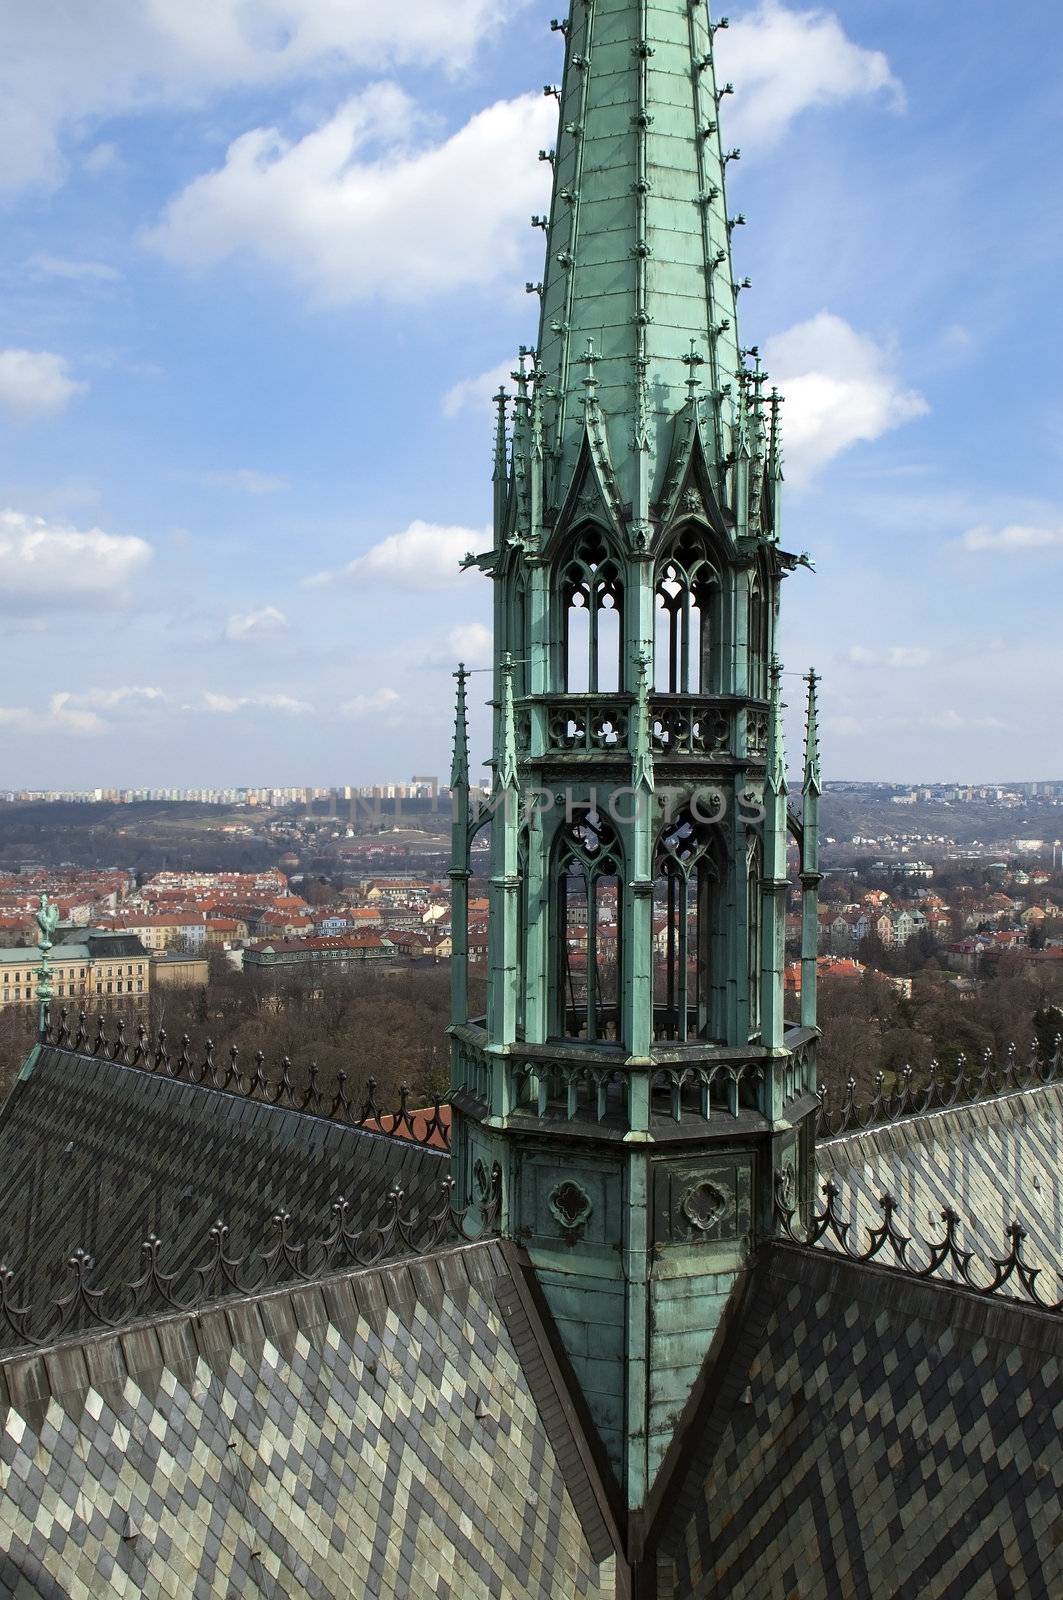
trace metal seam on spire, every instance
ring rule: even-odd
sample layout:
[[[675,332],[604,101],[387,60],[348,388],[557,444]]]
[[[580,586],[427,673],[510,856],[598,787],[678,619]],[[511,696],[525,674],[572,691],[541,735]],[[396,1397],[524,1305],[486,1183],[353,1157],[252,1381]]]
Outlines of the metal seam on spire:
[[[648,33],[647,0],[639,0],[638,38],[635,45],[637,64],[635,207],[636,211],[636,286],[635,309],[636,351],[636,414],[633,446],[641,453],[640,481],[645,472],[644,456],[649,447],[646,366],[648,308],[646,301],[648,237],[648,173],[647,169],[649,44]],[[641,520],[644,491],[640,493],[637,514]]]
[[[572,261],[565,286],[563,322],[555,430],[555,453],[559,460],[562,454],[567,412],[568,387],[571,369],[571,326],[575,289],[575,266],[578,259],[580,204],[583,177],[584,141],[576,137],[574,144],[574,197],[570,207],[570,226],[568,251]],[[590,63],[595,15],[595,0],[585,0],[585,21],[582,58],[587,65],[579,73],[580,89],[579,126],[585,127],[593,67]],[[566,55],[560,109],[562,117],[569,94],[572,47],[571,29],[564,29]],[[551,201],[551,230],[556,219],[561,182],[559,162],[555,159],[553,166],[553,191]],[[547,302],[543,294],[538,349],[543,350],[546,328]],[[548,253],[553,235],[548,232]],[[558,154],[562,146],[559,137]],[[547,271],[549,275],[550,263],[548,258]]]

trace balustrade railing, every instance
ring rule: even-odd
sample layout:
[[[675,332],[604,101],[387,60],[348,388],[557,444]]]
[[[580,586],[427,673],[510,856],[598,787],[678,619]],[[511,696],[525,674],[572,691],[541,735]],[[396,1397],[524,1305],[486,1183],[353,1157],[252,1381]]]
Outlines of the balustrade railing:
[[[767,747],[768,713],[767,706],[737,697],[655,693],[650,696],[650,741],[655,756],[725,758],[737,755],[741,745],[754,757],[763,757]],[[522,701],[517,713],[518,743],[525,750],[531,742],[531,706],[545,703],[545,745],[547,755],[607,755],[628,749],[631,719],[636,713],[632,695],[614,694],[568,694],[549,697],[545,702]]]
[[[724,757],[735,753],[735,708],[732,702],[715,698],[669,695],[651,697],[650,706],[651,745],[655,754],[674,757],[687,756]]]
[[[511,1102],[516,1109],[528,1111],[540,1118],[566,1121],[591,1120],[600,1123],[612,1121],[627,1127],[629,1123],[629,1077],[615,1067],[559,1063],[515,1061],[509,1065]]]
[[[657,1069],[651,1081],[653,1111],[680,1124],[686,1117],[696,1116],[707,1122],[722,1115],[736,1119],[743,1110],[754,1111],[759,1110],[759,1091],[764,1079],[764,1063],[752,1061],[714,1063],[708,1066],[684,1065]]]
[[[480,1052],[458,1041],[455,1046],[454,1065],[454,1082],[458,1091],[470,1095],[485,1106],[490,1105],[492,1078],[492,1069],[489,1060]]]
[[[598,696],[575,698],[567,697],[550,703],[547,712],[547,738],[550,753],[607,753],[626,750],[628,742],[630,707],[621,700]]]

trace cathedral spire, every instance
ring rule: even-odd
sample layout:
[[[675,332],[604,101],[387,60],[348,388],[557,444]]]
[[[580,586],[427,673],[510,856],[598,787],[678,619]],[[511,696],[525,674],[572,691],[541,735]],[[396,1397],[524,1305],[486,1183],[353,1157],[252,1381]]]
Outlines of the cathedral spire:
[[[483,566],[494,578],[495,657],[485,1018],[471,1017],[459,982],[452,1033],[453,1169],[462,1203],[475,1199],[484,1172],[501,1172],[503,1229],[524,1244],[629,1513],[633,1559],[639,1560],[640,1519],[716,1330],[725,1288],[773,1225],[773,1172],[782,1165],[811,1180],[816,1042],[785,1021],[784,970],[789,816],[779,663],[773,664],[781,578],[797,563],[778,549],[779,406],[755,351],[738,347],[725,172],[737,153],[720,145],[710,25],[704,0],[571,0],[559,128],[547,242],[539,346],[521,351],[504,488],[505,426],[500,413],[496,446],[497,540]],[[468,937],[471,827],[456,838],[455,962],[475,946]]]
[[[661,495],[671,447],[671,422],[686,400],[686,356],[693,340],[705,357],[704,381],[716,421],[713,450],[721,467],[731,448],[733,377],[738,365],[735,296],[725,192],[727,166],[740,152],[722,150],[717,105],[730,86],[717,91],[707,5],[684,0],[581,0],[564,31],[566,54],[542,304],[539,355],[551,399],[545,410],[557,503],[564,498],[579,453],[582,421],[580,359],[591,337],[597,348],[597,396],[607,423],[609,449],[632,520],[640,524]]]

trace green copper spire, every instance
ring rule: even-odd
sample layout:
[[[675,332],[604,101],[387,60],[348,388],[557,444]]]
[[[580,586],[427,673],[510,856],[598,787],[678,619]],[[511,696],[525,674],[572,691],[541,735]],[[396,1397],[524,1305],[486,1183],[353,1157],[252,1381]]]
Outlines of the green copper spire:
[[[504,386],[501,386],[494,400],[497,410],[495,440],[493,482],[494,486],[494,505],[496,526],[500,525],[503,519],[508,490],[507,436],[506,431],[508,396]]]
[[[452,827],[450,880],[452,885],[451,974],[451,1015],[453,1023],[464,1023],[468,1013],[468,904],[470,829],[470,784],[466,692],[468,673],[463,662],[455,675],[457,683],[451,787]]]
[[[784,709],[781,694],[782,664],[774,657],[771,668],[771,680],[767,760],[767,785],[773,793],[785,795],[787,791],[785,745],[782,713]]]
[[[470,785],[466,689],[469,674],[462,662],[455,674],[457,684],[451,784],[453,790],[463,790],[467,793]]]
[[[820,681],[814,669],[810,669],[806,679],[808,688],[806,720],[805,757],[803,792],[806,796],[813,793],[818,796],[822,793],[820,766],[817,685]]]
[[[502,1228],[525,1247],[626,1508],[630,1563],[641,1563],[642,1519],[690,1389],[701,1374],[732,1283],[773,1225],[773,1172],[787,1166],[807,1194],[814,1175],[815,1029],[785,1018],[784,969],[789,840],[803,825],[789,810],[776,642],[781,580],[799,563],[778,546],[781,467],[780,397],[770,390],[756,349],[739,351],[725,188],[727,160],[720,142],[710,24],[704,0],[571,0],[558,138],[547,238],[539,346],[521,351],[509,440],[499,396],[493,549],[473,562],[494,579],[493,782],[485,817],[455,829],[454,966],[467,950],[471,832],[490,824],[486,1017],[467,1015],[468,981],[455,978],[451,1068],[454,1178],[461,1202],[474,1202],[483,1173],[502,1173]],[[814,810],[805,796],[805,926],[815,928]]]
[[[496,776],[497,787],[502,790],[515,790],[518,784],[516,734],[513,687],[514,664],[512,655],[507,652],[502,660],[502,682],[501,755]]]
[[[569,23],[538,355],[546,377],[546,418],[554,499],[562,499],[577,465],[582,439],[582,356],[591,338],[597,347],[597,390],[622,500],[637,525],[661,497],[672,448],[672,421],[687,397],[687,356],[693,339],[703,356],[713,458],[721,466],[732,447],[733,389],[739,358],[725,180],[726,166],[739,152],[723,153],[717,119],[717,95],[707,6],[690,0],[580,0]]]

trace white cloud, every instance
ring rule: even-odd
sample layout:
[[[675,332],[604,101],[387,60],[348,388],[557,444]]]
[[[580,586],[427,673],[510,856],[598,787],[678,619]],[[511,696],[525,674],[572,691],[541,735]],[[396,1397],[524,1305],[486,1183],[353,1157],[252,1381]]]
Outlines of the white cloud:
[[[959,541],[962,548],[971,552],[994,551],[1014,552],[1063,547],[1063,527],[1046,527],[1016,524],[1012,524],[996,530],[988,525],[981,525],[968,530]]]
[[[867,733],[870,725],[866,719],[859,718],[846,714],[826,715],[821,720],[821,724],[824,731],[840,737],[857,737]]]
[[[456,584],[462,576],[459,564],[468,553],[481,551],[491,538],[490,530],[475,531],[463,527],[441,526],[415,520],[405,531],[388,537],[338,571],[321,572],[305,580],[307,586],[321,587],[339,580],[362,587],[384,585],[406,590],[430,591]]]
[[[446,639],[450,660],[460,660],[467,666],[481,666],[489,664],[493,658],[493,630],[479,622],[459,626],[451,630]]]
[[[111,731],[113,724],[100,712],[135,711],[164,701],[165,697],[160,689],[152,687],[121,686],[109,689],[95,688],[83,691],[61,691],[51,695],[46,711],[36,711],[26,707],[0,707],[0,725],[28,732],[52,732],[94,737]]]
[[[853,646],[848,653],[848,661],[854,664],[876,667],[892,667],[910,669],[922,668],[928,665],[933,658],[930,650],[920,646],[895,645],[880,649],[874,649],[862,646]]]
[[[1009,725],[993,715],[968,715],[950,707],[932,711],[911,711],[904,714],[888,713],[859,717],[843,713],[825,716],[821,721],[824,732],[843,738],[890,734],[905,734],[918,730],[930,733],[991,732],[1004,731]]]
[[[142,710],[160,703],[166,699],[162,690],[154,687],[121,686],[109,689],[91,689],[87,691],[61,691],[53,695],[49,703],[49,721],[56,728],[81,734],[95,735],[109,731],[111,725],[100,712],[133,711]]]
[[[528,214],[543,200],[545,179],[535,150],[554,135],[557,106],[536,94],[498,103],[478,113],[452,136],[436,144],[417,136],[420,119],[415,104],[394,84],[380,82],[348,100],[332,118],[298,141],[288,140],[276,128],[256,128],[232,142],[222,168],[195,180],[171,202],[149,240],[170,259],[188,267],[206,267],[242,253],[263,261],[302,282],[320,303],[339,304],[372,297],[419,302],[460,287],[481,287],[512,279],[528,247]]]
[[[65,357],[49,352],[9,348],[0,350],[0,409],[16,420],[24,421],[55,414],[63,410],[74,397],[87,389],[87,385],[71,376]]]
[[[489,666],[493,658],[493,634],[491,628],[479,622],[468,622],[453,627],[432,638],[418,664],[424,667],[454,669],[459,661],[469,667]]]
[[[59,257],[41,253],[32,257],[27,264],[30,271],[37,276],[57,278],[70,281],[111,282],[121,280],[122,274],[118,269],[108,264],[92,260],[78,260]]]
[[[245,468],[232,471],[205,474],[204,482],[212,486],[230,489],[256,496],[281,492],[289,487],[288,480],[283,477]]]
[[[228,618],[224,632],[225,638],[231,642],[254,642],[264,638],[270,638],[287,631],[289,625],[286,615],[277,608],[270,605],[250,612],[233,614]]]
[[[500,388],[510,386],[514,362],[510,360],[475,377],[459,380],[443,395],[442,412],[446,418],[453,419],[467,408],[485,409]]]
[[[513,11],[500,0],[411,0],[383,7],[374,0],[106,0],[105,4],[70,6],[66,0],[4,0],[4,50],[0,63],[0,187],[59,182],[65,169],[65,144],[91,136],[93,118],[131,113],[156,105],[196,105],[209,90],[340,78],[356,67],[379,71],[406,61],[423,70],[438,65],[453,70],[467,63],[489,30]],[[96,144],[84,160],[90,171],[102,171],[115,161],[113,146]]]
[[[396,691],[389,688],[383,688],[375,692],[359,695],[341,705],[341,713],[352,718],[384,717],[390,721],[394,720],[402,705],[402,698]]]
[[[127,599],[130,581],[145,567],[151,557],[151,547],[139,537],[113,535],[96,528],[85,531],[11,510],[0,511],[0,608],[25,609],[41,604],[54,605],[121,603]]]
[[[755,9],[715,37],[718,75],[734,78],[736,94],[726,113],[727,139],[746,138],[762,149],[783,135],[794,118],[807,109],[840,104],[852,100],[877,101],[897,110],[904,106],[903,91],[882,51],[865,49],[848,38],[835,14],[821,9],[791,10],[774,0],[763,0]]]
[[[284,713],[290,715],[304,715],[312,712],[313,707],[304,701],[283,694],[261,694],[238,696],[231,696],[206,690],[203,695],[203,709],[211,714],[230,715],[249,710],[258,710]]]
[[[929,411],[925,399],[917,391],[905,388],[892,369],[890,353],[837,316],[825,311],[766,342],[765,353],[769,373],[784,393],[783,434],[787,476],[796,484],[804,483],[832,459],[857,442],[868,442]]]

